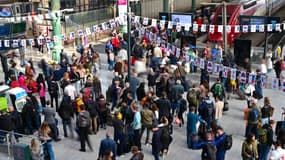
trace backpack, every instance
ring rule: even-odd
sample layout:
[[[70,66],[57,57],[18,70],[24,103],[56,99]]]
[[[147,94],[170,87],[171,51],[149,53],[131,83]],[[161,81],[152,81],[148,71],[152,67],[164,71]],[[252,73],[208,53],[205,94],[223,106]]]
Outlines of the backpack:
[[[216,83],[218,84],[215,84],[214,90],[214,94],[217,96],[221,97],[223,95],[222,92],[222,84],[220,83]]]
[[[204,102],[205,104],[205,108],[206,112],[205,112],[207,117],[211,117],[214,118],[212,116],[215,112],[215,110],[213,102],[210,103]]]
[[[208,142],[203,146],[202,151],[202,160],[216,160],[216,155],[217,149],[214,143],[212,142]]]
[[[231,149],[233,142],[233,140],[232,135],[225,135],[226,137],[225,136],[224,148],[227,150]]]
[[[259,115],[259,110],[255,108],[251,108],[253,109],[250,109],[248,116],[248,121],[250,122],[254,122],[258,121]]]
[[[179,103],[181,112],[183,112],[187,110],[187,103],[184,99],[180,99],[182,100],[179,100]]]
[[[191,89],[187,94],[187,99],[189,103],[189,106],[193,106],[196,107],[198,103],[198,99],[197,94],[195,90],[196,89]]]
[[[87,112],[87,114],[82,112],[81,111],[78,115],[78,126],[81,127],[86,127],[90,126],[90,116],[87,116],[90,114],[86,111],[83,112]]]
[[[268,143],[267,142],[267,129],[264,127],[260,127],[262,128],[258,128],[258,139],[259,143],[264,144]]]

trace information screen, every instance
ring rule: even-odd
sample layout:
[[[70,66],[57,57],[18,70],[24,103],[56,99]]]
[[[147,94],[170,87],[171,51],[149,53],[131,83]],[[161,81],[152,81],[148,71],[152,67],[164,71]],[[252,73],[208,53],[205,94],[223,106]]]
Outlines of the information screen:
[[[181,26],[185,26],[185,24],[190,24],[191,27],[192,25],[192,21],[193,15],[191,14],[175,13],[172,13],[171,16],[171,20],[173,23],[173,25],[176,25],[179,21],[181,25]]]

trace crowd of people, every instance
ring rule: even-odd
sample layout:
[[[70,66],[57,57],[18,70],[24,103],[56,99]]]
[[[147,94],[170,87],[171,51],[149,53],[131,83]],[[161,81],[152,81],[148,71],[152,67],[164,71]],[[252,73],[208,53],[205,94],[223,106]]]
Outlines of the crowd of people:
[[[9,111],[2,111],[0,118],[0,130],[13,131],[18,133],[29,134],[37,133],[43,145],[44,157],[51,160],[55,159],[52,145],[53,141],[61,141],[59,134],[58,123],[62,123],[64,137],[74,137],[74,130],[78,135],[80,143],[79,151],[86,152],[86,142],[91,152],[94,148],[89,139],[89,134],[96,134],[102,129],[107,129],[107,125],[114,127],[114,132],[107,131],[105,139],[101,140],[98,159],[110,160],[127,153],[132,152],[131,160],[142,160],[144,156],[141,141],[145,145],[152,147],[152,154],[155,160],[168,155],[173,139],[174,125],[178,124],[180,128],[186,127],[185,142],[189,149],[202,149],[201,160],[224,160],[227,151],[231,149],[233,139],[231,135],[226,133],[221,122],[223,113],[229,109],[231,95],[236,94],[241,98],[247,98],[247,107],[244,112],[244,119],[246,123],[245,140],[242,145],[241,156],[243,160],[269,159],[273,160],[284,159],[285,125],[284,121],[277,133],[277,140],[274,139],[274,127],[275,121],[271,119],[274,114],[274,109],[268,97],[263,95],[261,75],[268,74],[262,62],[260,69],[256,70],[257,75],[255,84],[240,83],[239,78],[231,79],[229,70],[226,78],[221,73],[210,87],[210,74],[206,68],[201,69],[194,63],[194,58],[198,57],[217,62],[229,67],[234,65],[231,56],[223,56],[223,48],[218,45],[211,49],[210,43],[201,52],[189,44],[183,44],[179,56],[173,54],[164,46],[169,42],[180,45],[180,35],[174,31],[165,30],[154,27],[150,28],[138,27],[132,32],[131,41],[131,65],[132,74],[127,77],[128,60],[126,36],[116,31],[112,32],[112,36],[106,44],[105,51],[107,55],[108,69],[114,75],[106,92],[102,92],[102,86],[99,72],[101,68],[100,55],[95,50],[94,46],[80,46],[76,49],[80,54],[79,58],[75,53],[70,57],[62,49],[61,56],[61,61],[56,63],[42,59],[38,66],[43,70],[37,76],[31,60],[26,66],[24,73],[18,71],[16,62],[12,62],[9,72],[9,80],[7,84],[11,87],[23,87],[29,95],[21,113],[12,106],[9,107]],[[278,77],[285,68],[281,58],[274,60],[274,68]],[[35,160],[39,157],[38,140],[33,139],[31,145],[31,152]],[[200,70],[200,80],[190,82],[189,77],[195,77]],[[256,103],[264,98],[264,106],[260,107]],[[246,65],[244,69],[250,73],[250,66]],[[74,128],[73,118],[77,120]],[[143,135],[146,130],[145,141]],[[45,120],[40,119],[42,114]],[[60,116],[61,122],[56,118]],[[274,146],[274,151],[269,150]],[[187,115],[184,121],[185,111]],[[191,57],[187,60],[186,55]]]

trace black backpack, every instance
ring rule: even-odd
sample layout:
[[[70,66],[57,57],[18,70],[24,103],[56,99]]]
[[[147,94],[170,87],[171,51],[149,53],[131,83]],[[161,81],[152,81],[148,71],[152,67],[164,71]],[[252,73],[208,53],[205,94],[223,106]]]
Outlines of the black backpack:
[[[224,148],[227,150],[231,149],[233,142],[233,140],[232,135],[225,135],[226,137],[225,136]]]
[[[217,150],[216,145],[212,142],[207,142],[202,148],[202,160],[216,160],[216,154]]]

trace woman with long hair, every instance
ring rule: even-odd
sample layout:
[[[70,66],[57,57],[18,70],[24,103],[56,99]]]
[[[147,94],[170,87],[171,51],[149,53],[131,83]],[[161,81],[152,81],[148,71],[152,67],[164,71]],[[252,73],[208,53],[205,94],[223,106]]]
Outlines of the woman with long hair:
[[[42,107],[45,107],[46,105],[46,98],[45,100],[46,92],[46,87],[44,77],[42,73],[40,73],[37,78],[36,80],[37,84],[37,89],[39,93],[40,100]]]
[[[255,136],[252,132],[251,134],[249,134],[245,140],[242,145],[242,151],[241,155],[243,160],[257,160],[258,158],[257,142],[256,141]]]
[[[264,105],[261,109],[261,126],[265,125],[263,124],[268,124],[268,123],[270,119],[270,117],[274,116],[273,115],[274,109],[271,105],[269,97],[265,97],[264,100]]]
[[[47,122],[43,122],[40,128],[38,134],[39,132],[39,136],[43,144],[43,150],[45,159],[47,157],[49,157],[50,160],[55,160],[55,158],[52,145],[52,139],[49,135],[51,131],[51,130]]]

